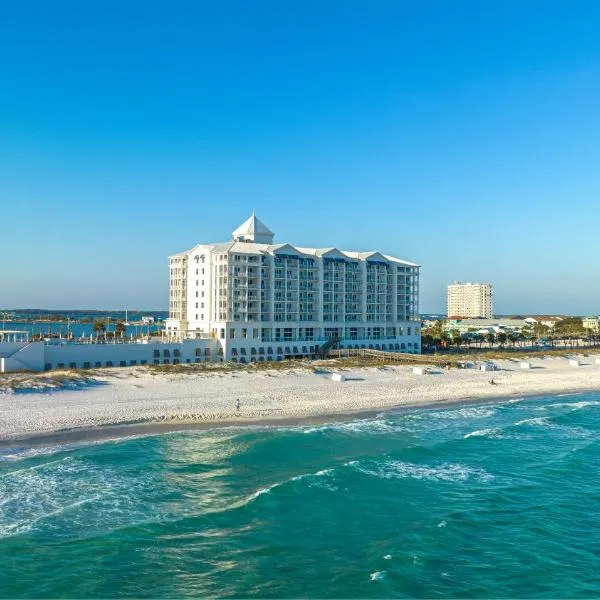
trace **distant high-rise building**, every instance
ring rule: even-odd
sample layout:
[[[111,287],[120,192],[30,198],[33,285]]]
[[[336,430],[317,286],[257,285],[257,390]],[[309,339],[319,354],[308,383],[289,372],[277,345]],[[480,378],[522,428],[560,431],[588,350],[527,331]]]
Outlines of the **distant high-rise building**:
[[[492,284],[468,283],[457,282],[448,286],[447,297],[447,317],[452,318],[492,318],[493,314],[492,303]]]

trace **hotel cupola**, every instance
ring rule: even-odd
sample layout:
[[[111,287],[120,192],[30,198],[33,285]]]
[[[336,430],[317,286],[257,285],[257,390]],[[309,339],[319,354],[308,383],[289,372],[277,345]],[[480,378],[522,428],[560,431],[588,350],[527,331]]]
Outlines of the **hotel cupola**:
[[[261,221],[257,218],[253,212],[249,218],[237,228],[233,231],[232,236],[234,241],[243,242],[250,242],[266,244],[273,244],[274,233]]]

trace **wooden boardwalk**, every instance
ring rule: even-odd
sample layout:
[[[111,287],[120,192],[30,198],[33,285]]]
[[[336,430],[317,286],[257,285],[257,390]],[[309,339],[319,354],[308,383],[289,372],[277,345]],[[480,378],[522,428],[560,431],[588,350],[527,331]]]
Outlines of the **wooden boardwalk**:
[[[451,361],[449,361],[438,356],[407,353],[386,351],[371,349],[329,349],[328,354],[330,358],[365,357],[378,359],[384,362],[396,362],[400,364],[420,364],[441,366]]]

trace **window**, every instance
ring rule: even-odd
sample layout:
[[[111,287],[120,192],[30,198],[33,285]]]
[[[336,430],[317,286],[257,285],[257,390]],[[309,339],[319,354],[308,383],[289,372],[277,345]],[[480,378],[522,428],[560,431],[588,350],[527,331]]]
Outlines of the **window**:
[[[220,339],[225,339],[225,330],[226,329],[222,328],[220,330]]]
[[[230,328],[230,336],[229,334],[230,339],[235,339],[235,330],[234,328]]]
[[[253,337],[254,339],[258,338],[258,334],[259,330],[256,328],[254,328],[253,331]]]
[[[242,338],[246,338],[247,336],[247,330],[248,329],[244,328],[241,330]]]

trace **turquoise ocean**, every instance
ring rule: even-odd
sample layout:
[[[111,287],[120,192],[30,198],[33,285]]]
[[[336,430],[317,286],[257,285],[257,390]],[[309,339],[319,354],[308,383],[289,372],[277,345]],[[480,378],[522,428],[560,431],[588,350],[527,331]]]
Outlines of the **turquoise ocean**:
[[[4,449],[0,458],[0,597],[255,597],[266,598],[497,597],[600,597],[600,393],[590,393],[384,413],[369,419],[314,426],[218,429],[165,434],[43,449]]]

